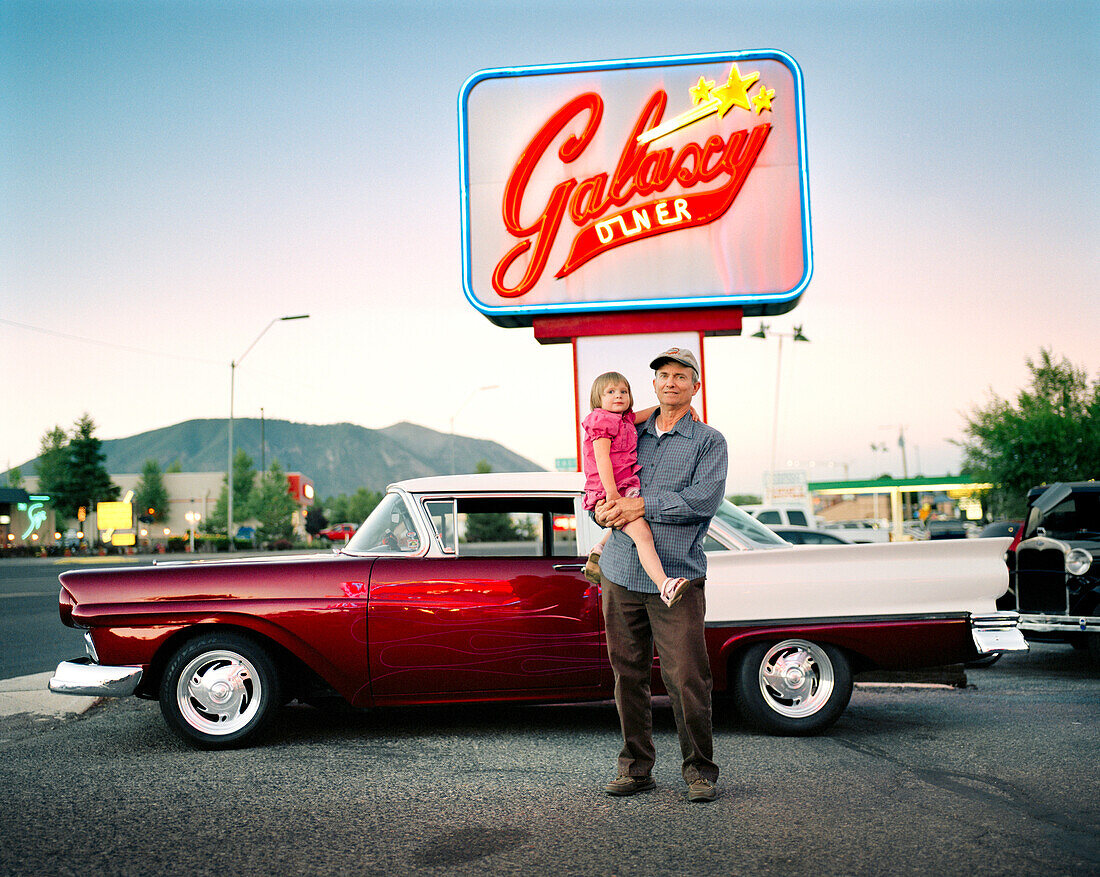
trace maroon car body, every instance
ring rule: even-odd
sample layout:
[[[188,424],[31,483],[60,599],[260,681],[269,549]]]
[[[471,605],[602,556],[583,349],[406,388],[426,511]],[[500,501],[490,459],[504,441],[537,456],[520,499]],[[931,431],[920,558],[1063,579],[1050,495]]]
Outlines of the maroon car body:
[[[142,567],[69,571],[61,574],[60,613],[65,624],[85,629],[89,658],[60,664],[50,690],[70,694],[130,694],[159,699],[169,725],[191,743],[213,749],[251,740],[283,701],[337,695],[355,707],[490,700],[562,702],[611,698],[614,686],[604,642],[599,586],[586,581],[580,569],[595,526],[579,512],[580,485],[549,474],[514,480],[425,479],[396,486],[344,551],[326,555],[171,563]],[[943,612],[857,613],[837,603],[837,613],[798,617],[793,611],[756,609],[768,618],[706,617],[716,692],[733,692],[750,718],[773,733],[812,733],[830,725],[848,704],[852,671],[872,667],[914,667],[972,660],[996,647],[1014,648],[1014,613],[977,616],[945,603]],[[892,545],[792,549],[743,513],[726,511],[712,525],[708,546],[712,570],[707,599],[721,610],[724,595],[717,581],[725,559],[746,552],[739,603],[752,607],[754,598],[782,602],[784,594],[767,580],[785,570],[822,570],[823,583],[832,575],[813,558],[865,549],[878,565]],[[497,525],[512,507],[512,541],[478,543],[490,554],[478,554],[472,539],[476,516]],[[659,663],[655,662],[654,689],[660,691]],[[752,581],[759,580],[761,597],[753,598]]]

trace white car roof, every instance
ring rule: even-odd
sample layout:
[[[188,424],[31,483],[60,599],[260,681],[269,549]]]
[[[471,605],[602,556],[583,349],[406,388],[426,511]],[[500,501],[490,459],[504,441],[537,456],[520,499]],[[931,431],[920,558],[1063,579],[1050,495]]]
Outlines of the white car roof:
[[[578,472],[541,472],[469,474],[434,476],[405,480],[389,485],[411,493],[526,492],[568,492],[577,493],[583,491],[584,475]]]

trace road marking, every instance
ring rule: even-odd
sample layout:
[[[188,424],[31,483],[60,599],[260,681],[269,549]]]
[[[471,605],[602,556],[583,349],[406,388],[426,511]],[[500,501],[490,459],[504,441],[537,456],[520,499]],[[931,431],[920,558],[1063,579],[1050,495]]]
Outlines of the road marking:
[[[69,557],[59,558],[53,561],[54,565],[83,564],[119,564],[140,562],[142,558],[137,557],[103,556],[96,556],[94,557]]]
[[[46,596],[56,596],[58,588],[50,591],[40,592],[24,592],[6,593],[0,594],[0,599],[7,598],[20,598]]]

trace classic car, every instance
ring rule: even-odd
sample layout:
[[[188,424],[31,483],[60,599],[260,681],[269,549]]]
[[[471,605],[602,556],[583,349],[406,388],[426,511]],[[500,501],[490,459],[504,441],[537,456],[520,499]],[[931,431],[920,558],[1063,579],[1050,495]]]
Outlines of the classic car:
[[[838,532],[851,542],[858,543],[882,543],[891,541],[891,531],[889,527],[880,527],[874,522],[868,520],[829,521],[822,525],[824,529]]]
[[[157,698],[168,726],[196,747],[221,748],[252,740],[282,703],[337,694],[355,707],[471,701],[579,701],[611,699],[614,685],[603,638],[600,589],[582,576],[583,561],[601,531],[581,506],[583,478],[574,472],[431,477],[395,483],[348,544],[330,554],[166,563],[136,568],[62,572],[59,610],[64,624],[85,629],[87,657],[60,664],[48,687],[57,693]],[[909,668],[968,661],[999,651],[1027,648],[1012,612],[995,612],[994,600],[1007,588],[1006,540],[795,548],[726,501],[709,528],[706,634],[717,695],[732,694],[743,716],[773,734],[810,734],[830,726],[848,705],[854,672],[873,668]],[[655,661],[654,691],[661,692],[659,661]]]
[[[1011,592],[1001,605],[1020,612],[1020,628],[1028,638],[1062,640],[1088,649],[1100,661],[1100,482],[1057,483],[1029,491],[1026,519],[1006,557],[1010,571]]]
[[[359,525],[351,522],[342,523],[336,524],[320,531],[317,535],[332,542],[347,543],[356,531]]]

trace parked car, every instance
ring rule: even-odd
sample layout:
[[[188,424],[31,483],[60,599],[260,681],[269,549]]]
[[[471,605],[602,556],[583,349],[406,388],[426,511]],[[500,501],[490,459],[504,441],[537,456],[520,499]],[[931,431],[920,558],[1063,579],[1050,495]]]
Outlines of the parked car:
[[[358,529],[359,525],[354,523],[347,522],[345,523],[340,523],[320,531],[318,535],[332,542],[337,542],[344,543],[348,542]]]
[[[927,520],[924,525],[929,540],[950,539],[964,539],[968,537],[966,525],[962,519],[952,518],[938,518]]]
[[[1028,493],[1028,509],[1024,524],[1006,557],[1010,570],[1011,592],[1006,606],[1020,611],[1020,628],[1028,638],[1062,640],[1087,649],[1100,661],[1100,483],[1090,482],[1060,483],[1034,488]]]
[[[864,520],[850,520],[848,521],[833,521],[824,523],[824,529],[839,533],[852,542],[856,543],[889,542],[891,538],[890,528],[878,526],[875,522]]]
[[[740,508],[767,526],[780,525],[802,526],[812,528],[816,527],[816,519],[809,505],[788,506],[772,505],[745,505]]]
[[[575,472],[433,477],[396,483],[345,548],[330,555],[167,563],[149,566],[62,572],[59,611],[64,624],[84,629],[88,657],[60,664],[48,687],[59,694],[135,695],[158,699],[167,724],[189,743],[212,749],[252,740],[283,702],[335,693],[356,707],[468,701],[585,701],[612,698],[613,680],[604,642],[600,589],[582,576],[584,560],[601,531],[582,508],[582,477]],[[832,725],[849,703],[853,672],[873,668],[910,668],[973,660],[993,652],[1026,648],[1012,612],[995,612],[994,600],[1007,588],[1006,540],[795,548],[726,501],[709,528],[706,636],[717,694],[732,693],[743,715],[773,734],[809,734]],[[654,691],[662,691],[658,665],[653,672]]]
[[[804,527],[775,525],[768,528],[788,542],[794,545],[846,545],[855,544],[850,540],[835,533]]]

